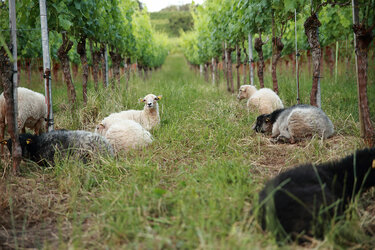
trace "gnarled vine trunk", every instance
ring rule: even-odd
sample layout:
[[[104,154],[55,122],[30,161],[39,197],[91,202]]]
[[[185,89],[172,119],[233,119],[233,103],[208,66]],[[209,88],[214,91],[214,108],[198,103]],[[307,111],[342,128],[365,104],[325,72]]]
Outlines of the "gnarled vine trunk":
[[[86,47],[86,36],[81,36],[78,42],[77,47],[77,52],[80,56],[81,61],[83,78],[82,79],[82,83],[83,101],[84,105],[86,106],[87,102],[87,85],[89,72],[87,60]]]
[[[102,74],[103,88],[106,88],[106,74],[107,74],[106,70],[105,53],[105,44],[103,43],[101,43],[100,48],[100,56],[102,68]]]
[[[215,57],[215,66],[216,64],[215,71],[217,85],[219,85],[220,81],[220,77],[219,64],[219,58],[217,57]]]
[[[238,91],[241,85],[240,78],[240,71],[239,69],[241,65],[241,50],[239,46],[237,44],[236,49],[236,64],[237,62],[236,66],[237,80],[237,89]]]
[[[69,62],[68,53],[72,47],[73,46],[73,42],[69,40],[68,36],[66,33],[62,33],[62,37],[63,41],[59,49],[58,50],[58,57],[62,64],[64,76],[64,79],[67,85],[68,97],[71,103],[74,104],[76,100],[76,93],[75,88],[73,84],[72,78],[70,70],[70,66]]]
[[[216,81],[215,77],[215,74],[216,66],[214,57],[212,57],[211,60],[210,68],[211,70],[212,84],[215,85],[215,79]]]
[[[224,65],[225,70],[224,70],[227,86],[227,91],[230,92],[231,90],[230,86],[229,71],[229,63],[228,56],[229,58],[228,53],[229,55],[228,49],[226,43],[225,44],[225,50],[224,48],[225,54],[225,61]]]
[[[12,153],[11,151],[12,159],[13,171],[15,174],[18,170],[19,165],[21,161],[22,153],[21,147],[19,141],[18,135],[17,112],[17,104],[18,103],[14,102],[19,100],[14,96],[14,85],[13,64],[10,60],[3,46],[0,49],[0,81],[3,85],[6,110],[7,129],[8,133],[12,140]],[[1,130],[1,139],[3,139],[5,131],[5,126]],[[3,143],[1,146],[1,154],[3,154]],[[12,49],[10,46],[10,52]]]
[[[204,73],[204,78],[207,83],[209,80],[209,72],[208,67],[209,69],[209,63],[205,62],[207,63],[204,63],[204,69],[203,67]]]
[[[357,77],[358,90],[358,101],[360,118],[361,130],[361,135],[364,139],[367,145],[371,147],[375,146],[375,134],[373,125],[370,118],[370,114],[368,102],[367,91],[367,87],[368,55],[368,48],[373,38],[372,33],[372,29],[367,29],[363,24],[353,25],[354,34],[355,32],[356,44],[357,67],[358,79]]]
[[[281,53],[284,47],[284,45],[281,40],[281,37],[273,37],[272,40],[272,74],[273,88],[274,92],[278,94],[278,89],[277,70],[277,63],[281,56]]]
[[[128,89],[130,77],[131,64],[131,60],[130,57],[128,58],[126,58],[126,73],[125,71],[126,77],[126,90]]]
[[[320,44],[318,38],[318,29],[321,25],[321,24],[316,14],[314,14],[307,18],[307,19],[304,24],[305,32],[306,35],[308,39],[309,44],[311,48],[312,59],[313,67],[313,75],[312,88],[310,98],[310,104],[314,106],[318,106],[317,98],[318,90],[318,83],[320,76],[321,53],[321,49]]]
[[[228,88],[229,86],[230,83],[230,88],[227,89],[232,93],[234,93],[234,89],[233,74],[231,55],[234,50],[233,48],[227,48],[227,69],[228,83]]]
[[[111,57],[113,65],[113,73],[115,80],[117,83],[117,85],[119,85],[120,79],[120,65],[122,60],[123,62],[123,59],[121,55],[119,53],[112,50],[109,53]],[[112,88],[114,88],[115,83],[114,85],[113,83]]]
[[[53,66],[52,70],[55,82],[58,82],[59,80],[59,74],[60,66],[59,62],[55,61],[57,60],[52,60]]]
[[[249,58],[245,47],[243,43],[243,51],[245,55],[245,57],[243,67],[243,84],[246,85],[247,83],[247,63]]]
[[[26,63],[25,63],[27,75],[26,79],[27,77],[28,81],[28,85],[30,86],[31,82],[31,71],[32,73],[31,66],[32,68],[31,62],[31,58],[26,58]]]
[[[93,45],[91,39],[90,42],[90,49],[92,64],[92,75],[94,83],[94,87],[97,92],[98,89],[99,76],[98,78],[99,70],[100,52],[101,51],[94,51]]]
[[[258,69],[257,74],[259,79],[260,87],[263,88],[264,88],[264,69],[265,65],[264,61],[263,52],[262,46],[264,45],[261,38],[261,34],[259,34],[259,37],[254,39],[254,49],[257,51],[259,59],[258,64]]]

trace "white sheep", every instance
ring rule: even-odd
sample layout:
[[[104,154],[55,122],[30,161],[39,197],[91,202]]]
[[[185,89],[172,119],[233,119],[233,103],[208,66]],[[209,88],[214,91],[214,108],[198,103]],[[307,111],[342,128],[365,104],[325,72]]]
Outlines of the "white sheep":
[[[139,148],[144,147],[152,143],[153,139],[151,134],[146,130],[138,123],[132,120],[114,119],[112,124],[111,124],[110,128],[106,129],[103,124],[100,124],[96,132],[100,134],[106,138],[112,146],[117,153],[122,150],[126,152],[131,149],[135,149]]]
[[[286,141],[292,143],[303,138],[313,136],[315,134],[325,139],[333,135],[334,131],[334,127],[331,121],[325,113],[321,109],[314,106],[306,105],[296,105],[289,108],[276,110],[270,114],[265,114],[258,116],[254,129],[259,132],[268,132],[272,130],[272,136],[277,141]]]
[[[34,130],[35,134],[39,135],[41,133],[45,130],[45,120],[47,117],[47,107],[44,95],[38,93],[26,88],[20,87],[17,88],[18,94],[18,118],[17,122],[18,128],[22,133],[25,133],[25,129],[26,127]],[[5,100],[3,92],[0,96],[0,140],[4,140],[5,128],[7,123],[6,118],[6,105]],[[0,151],[3,152],[3,146]]]
[[[137,122],[144,128],[147,130],[150,130],[159,124],[160,122],[159,110],[157,101],[163,97],[161,96],[156,96],[152,94],[147,94],[144,98],[140,98],[140,102],[144,102],[145,104],[143,110],[128,110],[116,113],[111,114],[102,120],[96,128],[96,132],[99,128],[105,131],[109,129],[118,119],[129,120],[133,120]]]
[[[248,99],[247,103],[247,107],[251,110],[259,112],[261,114],[267,114],[272,112],[277,109],[283,108],[284,107],[282,102],[278,95],[272,90],[268,88],[264,88],[257,90],[255,86],[249,85],[242,85],[237,96],[237,100]]]

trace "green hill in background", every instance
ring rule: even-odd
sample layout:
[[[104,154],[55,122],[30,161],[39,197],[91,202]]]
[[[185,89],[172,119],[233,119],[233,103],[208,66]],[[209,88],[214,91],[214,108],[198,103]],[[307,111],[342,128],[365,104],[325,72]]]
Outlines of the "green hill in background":
[[[190,8],[190,4],[180,6],[170,6],[165,8],[158,12],[150,12],[150,16],[152,24],[155,28],[156,32],[157,31],[163,32],[167,34],[171,37],[175,37],[179,36],[179,32],[181,29],[185,31],[191,30],[193,27],[193,19],[189,10]]]

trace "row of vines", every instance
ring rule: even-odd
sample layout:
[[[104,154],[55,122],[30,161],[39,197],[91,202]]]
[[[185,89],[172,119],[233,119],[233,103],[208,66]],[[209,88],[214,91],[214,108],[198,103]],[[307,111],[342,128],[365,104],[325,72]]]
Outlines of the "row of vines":
[[[31,72],[32,62],[40,61],[43,54],[43,73],[46,80],[46,97],[48,109],[48,130],[53,130],[53,118],[51,104],[51,96],[50,71],[55,72],[61,67],[67,88],[70,104],[76,104],[77,94],[70,68],[76,69],[80,64],[82,75],[83,103],[87,104],[87,88],[90,64],[95,90],[99,89],[99,72],[103,72],[103,86],[108,87],[108,54],[112,65],[113,78],[111,82],[113,88],[120,83],[120,68],[126,68],[128,81],[130,73],[130,65],[135,63],[146,76],[148,71],[159,67],[163,64],[169,49],[167,35],[155,33],[151,25],[149,15],[139,2],[135,0],[124,1],[116,0],[52,0],[46,1],[38,0],[8,1],[2,0],[0,4],[0,30],[0,82],[3,87],[7,110],[6,114],[8,126],[8,133],[12,139],[12,163],[14,172],[18,171],[21,158],[21,149],[18,138],[17,119],[17,89],[21,68],[26,71]],[[46,60],[49,65],[48,51],[54,65],[52,69],[46,67]],[[48,33],[44,28],[47,20]]]
[[[338,43],[345,44],[347,50],[341,50],[342,57],[351,57],[355,52],[358,76],[357,77],[361,133],[370,146],[375,143],[373,126],[370,119],[367,95],[367,71],[369,47],[375,34],[375,0],[355,0],[351,1],[343,0],[206,0],[203,5],[191,9],[194,20],[194,31],[183,33],[181,44],[186,58],[193,67],[201,67],[205,71],[211,67],[213,83],[218,76],[218,65],[223,69],[226,80],[228,91],[234,93],[235,89],[233,80],[232,61],[236,60],[237,76],[237,90],[240,86],[240,78],[238,72],[240,65],[244,65],[244,70],[249,62],[251,66],[249,70],[252,74],[255,61],[260,87],[264,88],[264,76],[265,60],[270,58],[273,90],[278,93],[277,67],[281,57],[288,55],[295,66],[301,53],[305,55],[311,60],[312,86],[309,104],[320,107],[320,88],[322,49],[326,47],[326,54],[332,58],[333,51],[332,47],[338,45]],[[252,47],[256,52],[252,57]],[[253,84],[252,76],[249,81]]]
[[[71,67],[74,71],[81,65],[83,77],[83,102],[87,102],[87,85],[90,65],[91,67],[93,81],[96,90],[100,81],[101,71],[105,71],[105,54],[109,54],[109,64],[112,69],[114,78],[113,85],[120,80],[120,67],[126,68],[129,74],[130,65],[136,63],[138,68],[146,73],[151,70],[160,67],[164,62],[169,50],[168,39],[165,34],[155,32],[152,28],[147,10],[142,9],[138,1],[102,0],[77,1],[70,0],[52,0],[47,2],[47,14],[50,52],[52,63],[52,71],[63,70],[65,83],[67,84],[69,100],[74,104],[76,100],[76,93],[71,73]],[[18,63],[25,71],[31,72],[32,65],[37,68],[41,63],[42,53],[41,30],[38,0],[24,0],[16,2],[18,54]],[[9,41],[9,7],[7,2],[0,3],[0,22],[1,36],[4,41]]]

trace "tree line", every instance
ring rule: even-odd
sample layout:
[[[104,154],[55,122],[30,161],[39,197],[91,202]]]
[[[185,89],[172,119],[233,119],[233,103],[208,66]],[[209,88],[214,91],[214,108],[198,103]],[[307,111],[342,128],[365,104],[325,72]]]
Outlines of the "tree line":
[[[213,72],[217,72],[218,62],[222,63],[228,91],[234,93],[235,89],[233,80],[232,61],[236,61],[236,67],[238,72],[241,63],[245,64],[249,63],[249,71],[253,70],[253,62],[257,63],[257,71],[260,87],[264,88],[264,76],[265,58],[271,58],[271,70],[273,90],[277,93],[279,89],[277,75],[278,63],[282,55],[291,55],[295,62],[302,51],[306,51],[311,60],[312,80],[312,87],[310,95],[310,104],[320,107],[320,88],[322,48],[340,41],[346,41],[355,45],[350,46],[355,52],[357,70],[358,74],[357,79],[361,133],[370,146],[375,144],[374,131],[370,118],[367,94],[367,71],[369,46],[375,34],[375,0],[356,0],[352,1],[342,0],[206,0],[203,5],[191,8],[194,21],[194,28],[192,32],[182,32],[182,45],[186,59],[194,67],[200,67],[204,70],[211,68]],[[237,90],[240,85],[240,79],[237,73]],[[217,79],[218,74],[212,73],[212,79]],[[264,44],[270,44],[265,51]],[[256,53],[252,55],[253,47]],[[296,44],[299,44],[296,52]],[[254,83],[250,78],[249,82]]]
[[[95,90],[98,89],[100,70],[105,77],[105,56],[107,53],[114,78],[113,85],[118,84],[120,79],[120,67],[124,67],[129,74],[130,64],[137,63],[138,69],[146,73],[163,65],[169,49],[167,36],[161,33],[155,32],[150,22],[150,18],[146,9],[142,9],[138,1],[134,0],[127,1],[113,0],[80,0],[76,1],[70,0],[47,0],[47,15],[51,56],[53,64],[52,71],[62,68],[70,102],[75,104],[76,94],[70,66],[74,65],[73,70],[79,64],[82,69],[83,101],[87,103],[87,85],[89,73],[89,65],[91,65]],[[38,0],[25,0],[16,2],[17,30],[19,64],[24,65],[27,70],[31,67],[30,63],[42,57],[42,51],[40,27],[39,4]],[[2,2],[0,9],[0,28],[4,31],[9,30],[9,7],[7,2]],[[7,44],[9,40],[9,32],[2,32],[2,38]]]

